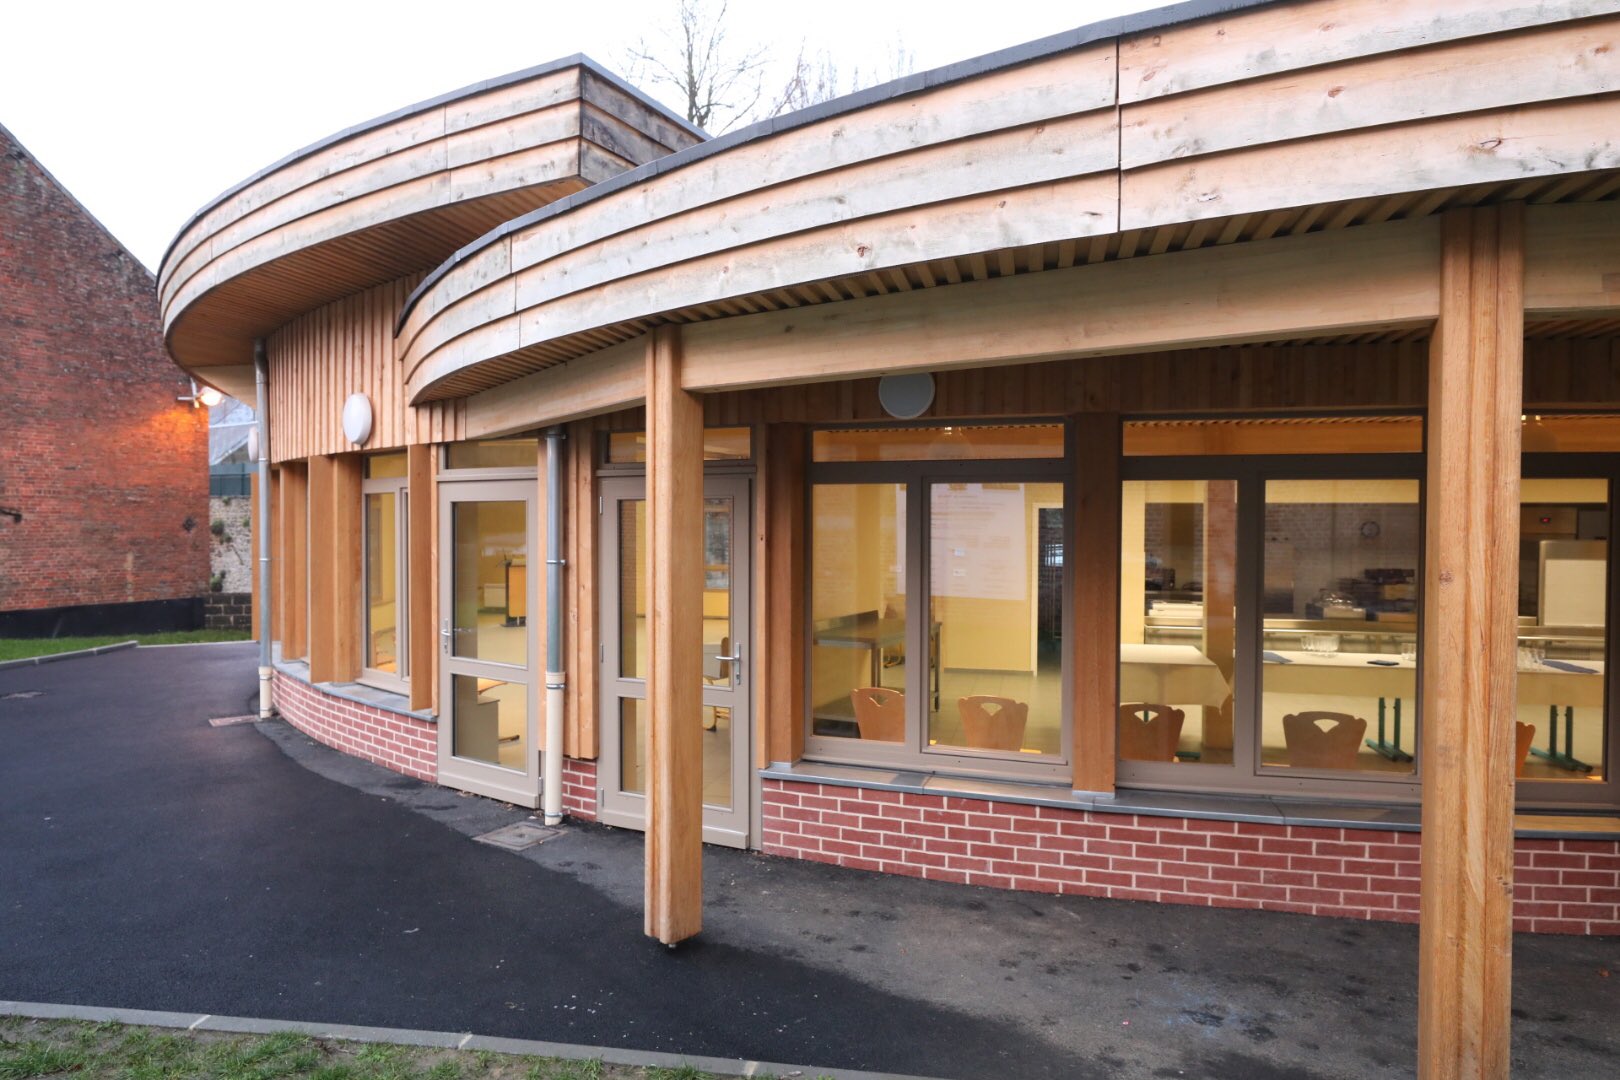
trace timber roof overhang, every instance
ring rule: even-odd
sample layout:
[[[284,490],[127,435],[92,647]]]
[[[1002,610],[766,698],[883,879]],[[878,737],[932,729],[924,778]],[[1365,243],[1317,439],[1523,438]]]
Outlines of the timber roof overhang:
[[[499,224],[707,136],[582,54],[575,55],[450,92],[357,125],[298,150],[226,191],[197,212],[176,235],[159,266],[158,288],[168,348],[179,364],[232,393],[251,392],[251,342],[298,315],[364,288],[432,268],[467,242]]]
[[[531,373],[578,362],[667,322],[705,322],[995,279],[1424,218],[1451,207],[1510,200],[1547,204],[1614,201],[1620,187],[1620,2],[1564,0],[1539,4],[1453,0],[1406,6],[1372,0],[1188,4],[1117,19],[898,81],[743,130],[655,161],[502,224],[458,251],[423,280],[400,316],[396,344],[412,402],[468,396]],[[1419,229],[1408,254],[1422,263],[1427,233]],[[1391,319],[1390,332],[1421,332],[1416,320]],[[1351,331],[1324,321],[1322,336]]]

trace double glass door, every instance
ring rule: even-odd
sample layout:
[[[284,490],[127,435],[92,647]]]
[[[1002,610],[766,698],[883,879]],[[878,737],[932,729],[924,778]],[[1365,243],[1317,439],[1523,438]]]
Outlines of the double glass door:
[[[530,621],[536,599],[534,575],[530,573],[530,553],[534,551],[533,480],[440,484],[440,527],[441,575],[439,777],[444,784],[529,807],[538,805],[539,785],[537,657]]]
[[[703,592],[702,633],[702,703],[698,715],[678,720],[701,727],[703,771],[703,838],[708,843],[747,847],[750,812],[750,697],[752,654],[749,644],[749,482],[746,477],[712,476],[705,479],[703,525]],[[650,653],[647,507],[643,477],[604,480],[602,487],[602,704],[601,821],[619,826],[644,829],[647,770],[647,678]]]

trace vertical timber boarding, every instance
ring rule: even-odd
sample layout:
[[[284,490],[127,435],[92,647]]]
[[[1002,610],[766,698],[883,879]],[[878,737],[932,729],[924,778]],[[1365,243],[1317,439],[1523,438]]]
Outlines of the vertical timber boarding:
[[[1070,572],[1073,679],[1071,745],[1074,790],[1113,794],[1116,774],[1117,677],[1119,642],[1122,422],[1118,412],[1086,412],[1072,416],[1073,452],[1072,568]]]
[[[1517,584],[1523,333],[1523,207],[1518,204],[1447,212],[1443,219],[1440,312],[1431,348],[1428,440],[1422,700],[1424,781],[1422,817],[1418,1059],[1421,1080],[1493,1080],[1509,1073]]]
[[[283,572],[280,578],[282,594],[281,599],[282,657],[289,660],[306,657],[308,647],[307,627],[308,563],[308,475],[305,463],[291,462],[280,468],[282,490],[279,510]]]
[[[309,459],[309,593],[325,600],[311,615],[309,626],[309,676],[312,683],[351,681],[359,675],[361,658],[360,598],[362,570],[361,559],[361,459],[359,454],[318,455]]]
[[[703,415],[700,399],[680,387],[681,341],[678,326],[664,326],[653,332],[648,358],[647,397],[647,472],[650,602],[650,662],[648,680],[645,933],[670,946],[700,932],[702,919],[701,840],[702,823],[701,686],[702,553]]]

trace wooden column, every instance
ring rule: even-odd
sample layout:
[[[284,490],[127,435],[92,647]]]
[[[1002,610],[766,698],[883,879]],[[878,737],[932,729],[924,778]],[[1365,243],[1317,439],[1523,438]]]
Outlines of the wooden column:
[[[1517,586],[1523,324],[1523,223],[1521,205],[1451,211],[1443,218],[1440,311],[1430,353],[1422,702],[1423,781],[1418,1034],[1419,1076],[1425,1080],[1482,1080],[1509,1075]]]
[[[309,674],[312,682],[351,681],[359,676],[361,660],[361,462],[359,454],[314,456],[309,460]]]
[[[250,640],[258,641],[261,635],[261,607],[259,561],[259,523],[260,519],[259,498],[260,483],[256,467],[250,475],[250,512],[248,521],[250,536],[250,557],[249,564],[251,573],[250,598]]]
[[[764,637],[755,646],[756,670],[761,679],[759,699],[764,725],[763,753],[767,761],[794,762],[803,756],[805,737],[804,703],[807,656],[805,645],[805,558],[807,541],[806,432],[801,424],[773,424],[765,427],[762,501],[765,526],[758,550],[763,567],[759,625]]]
[[[1073,664],[1073,703],[1072,726],[1073,787],[1077,790],[1112,794],[1115,787],[1118,690],[1119,621],[1122,427],[1118,413],[1081,413],[1072,418],[1074,454],[1072,540],[1070,654]]]
[[[1233,480],[1211,480],[1206,483],[1203,528],[1203,576],[1204,610],[1203,652],[1218,667],[1229,688],[1234,685],[1234,666],[1236,585],[1237,483]],[[1229,695],[1221,707],[1204,709],[1203,747],[1231,751],[1233,747],[1233,698]]]
[[[435,663],[439,638],[435,615],[437,592],[436,584],[435,537],[433,527],[436,494],[434,480],[435,448],[431,445],[419,444],[407,447],[408,516],[405,525],[407,529],[407,606],[410,691],[410,707],[415,710],[433,709],[435,695]]]
[[[650,602],[650,656],[647,705],[649,715],[646,814],[645,933],[671,946],[700,932],[702,911],[701,852],[701,694],[703,417],[700,400],[680,387],[681,341],[678,326],[664,326],[653,332],[648,357],[647,398],[647,471]]]
[[[306,464],[300,462],[283,464],[280,517],[283,572],[280,578],[282,601],[282,658],[291,660],[305,657],[308,650],[307,621],[308,561],[308,477]]]
[[[568,561],[564,574],[564,626],[567,679],[565,694],[565,753],[575,758],[595,760],[599,750],[598,676],[600,671],[597,626],[597,552],[599,516],[596,489],[596,425],[587,420],[569,424],[565,448],[564,486],[566,493],[564,512],[565,557]]]

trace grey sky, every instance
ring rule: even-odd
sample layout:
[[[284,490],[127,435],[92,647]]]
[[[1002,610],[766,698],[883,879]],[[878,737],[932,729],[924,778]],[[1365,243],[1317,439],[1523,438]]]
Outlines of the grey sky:
[[[10,5],[5,16],[6,60],[0,67],[0,120],[149,267],[155,267],[170,239],[191,213],[221,191],[300,146],[377,115],[470,83],[579,51],[618,71],[628,44],[672,13],[676,0],[593,0],[577,3],[500,0],[402,0],[386,4],[356,4],[338,0],[281,0],[273,5],[162,0],[152,3],[87,4],[64,2]],[[808,6],[757,0],[731,0],[738,42],[763,42],[785,67],[803,40],[811,51],[826,49],[844,69],[886,75],[897,44],[903,42],[919,71],[1155,4],[1147,0],[1016,0],[992,6],[924,0],[825,0]]]

